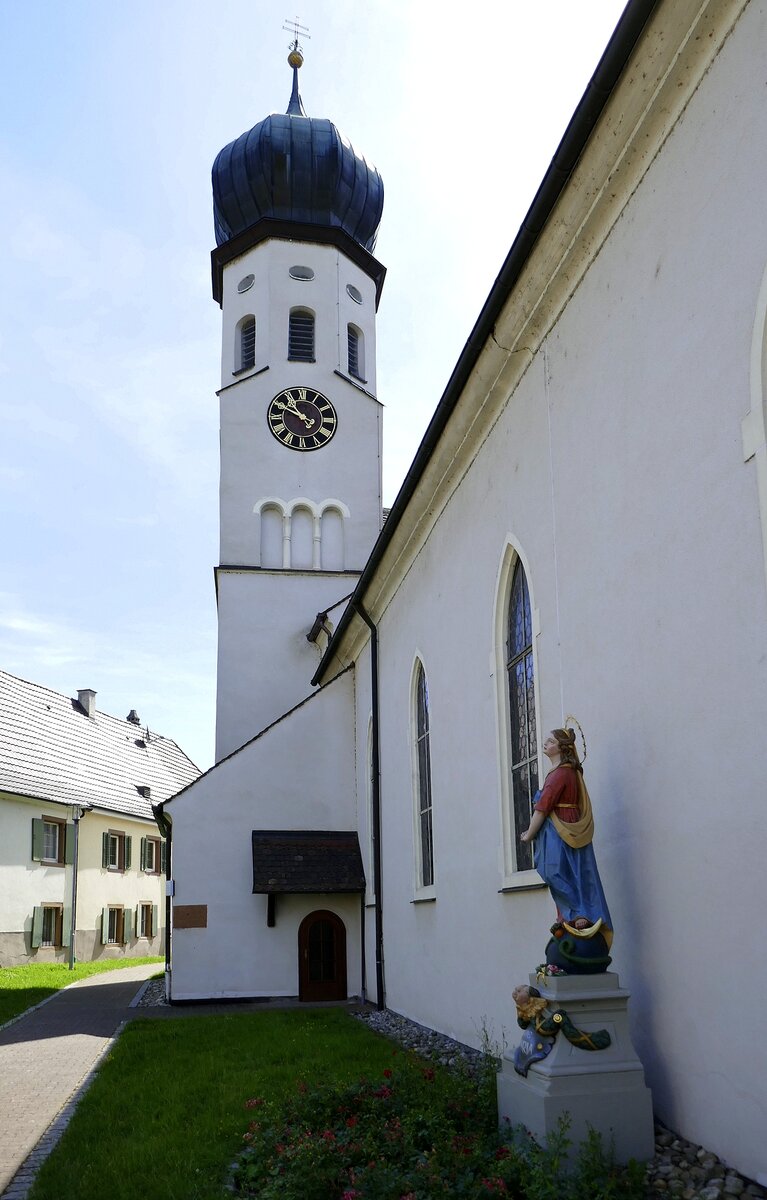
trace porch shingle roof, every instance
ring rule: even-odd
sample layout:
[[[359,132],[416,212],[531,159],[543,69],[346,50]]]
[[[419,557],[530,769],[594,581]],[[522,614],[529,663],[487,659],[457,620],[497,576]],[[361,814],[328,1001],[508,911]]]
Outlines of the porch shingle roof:
[[[253,894],[278,894],[360,892],[365,891],[365,878],[357,832],[333,831],[275,831],[254,830],[252,834],[253,874]]]

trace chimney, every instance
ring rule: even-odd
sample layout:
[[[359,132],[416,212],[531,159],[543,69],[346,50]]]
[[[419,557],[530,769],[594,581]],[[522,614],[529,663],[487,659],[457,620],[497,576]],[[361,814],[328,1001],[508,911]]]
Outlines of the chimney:
[[[78,689],[78,701],[87,716],[92,719],[95,715],[95,698],[97,693],[91,689]]]
[[[131,709],[126,719],[129,722],[135,725],[140,725],[140,719],[138,714],[135,709]]]

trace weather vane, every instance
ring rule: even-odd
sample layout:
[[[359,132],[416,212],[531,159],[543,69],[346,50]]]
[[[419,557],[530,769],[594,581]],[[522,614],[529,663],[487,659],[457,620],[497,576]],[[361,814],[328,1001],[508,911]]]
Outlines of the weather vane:
[[[310,39],[310,35],[307,27],[301,24],[297,17],[294,19],[286,18],[282,29],[293,34],[293,41],[289,47],[291,54],[296,54],[301,56],[301,62],[303,61],[302,48],[299,42],[299,37],[306,39]],[[301,65],[301,63],[291,63],[291,65]]]

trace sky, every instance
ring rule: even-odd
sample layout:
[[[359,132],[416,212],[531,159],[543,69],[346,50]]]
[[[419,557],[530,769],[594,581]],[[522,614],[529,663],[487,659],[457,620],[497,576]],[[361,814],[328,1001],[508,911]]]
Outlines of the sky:
[[[120,6],[100,0],[39,0],[34,4],[0,4],[0,280],[0,669],[70,695],[87,686],[97,690],[97,709],[123,717],[134,707],[149,728],[173,738],[202,769],[214,760],[216,626],[213,568],[218,559],[218,401],[221,315],[211,296],[210,252],[214,245],[209,169],[218,150],[271,112],[286,111],[291,85],[285,8],[265,0],[129,0]],[[384,413],[384,504],[391,505],[454,366],[567,124],[621,15],[623,0],[474,0],[456,21],[437,0],[305,0],[297,19],[309,30],[299,82],[307,114],[330,119],[383,175],[386,201],[375,256],[388,268],[378,319],[378,385]]]

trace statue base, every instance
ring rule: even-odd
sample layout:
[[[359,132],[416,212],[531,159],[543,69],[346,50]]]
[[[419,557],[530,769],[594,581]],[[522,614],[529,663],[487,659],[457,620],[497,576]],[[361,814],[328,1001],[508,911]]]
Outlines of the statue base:
[[[643,1069],[630,1040],[627,1006],[630,993],[620,987],[616,972],[587,976],[548,976],[540,984],[532,974],[529,981],[549,1003],[549,1012],[563,1008],[575,1026],[589,1034],[604,1029],[610,1034],[610,1045],[600,1050],[586,1050],[572,1045],[560,1031],[547,1055],[530,1063],[526,1076],[514,1069],[513,1050],[505,1052],[497,1079],[499,1124],[502,1129],[509,1123],[526,1127],[537,1141],[544,1144],[564,1114],[569,1114],[570,1161],[574,1161],[590,1126],[601,1134],[605,1151],[612,1149],[617,1163],[625,1163],[631,1158],[645,1162],[654,1155],[654,1128],[651,1094],[645,1083]]]

